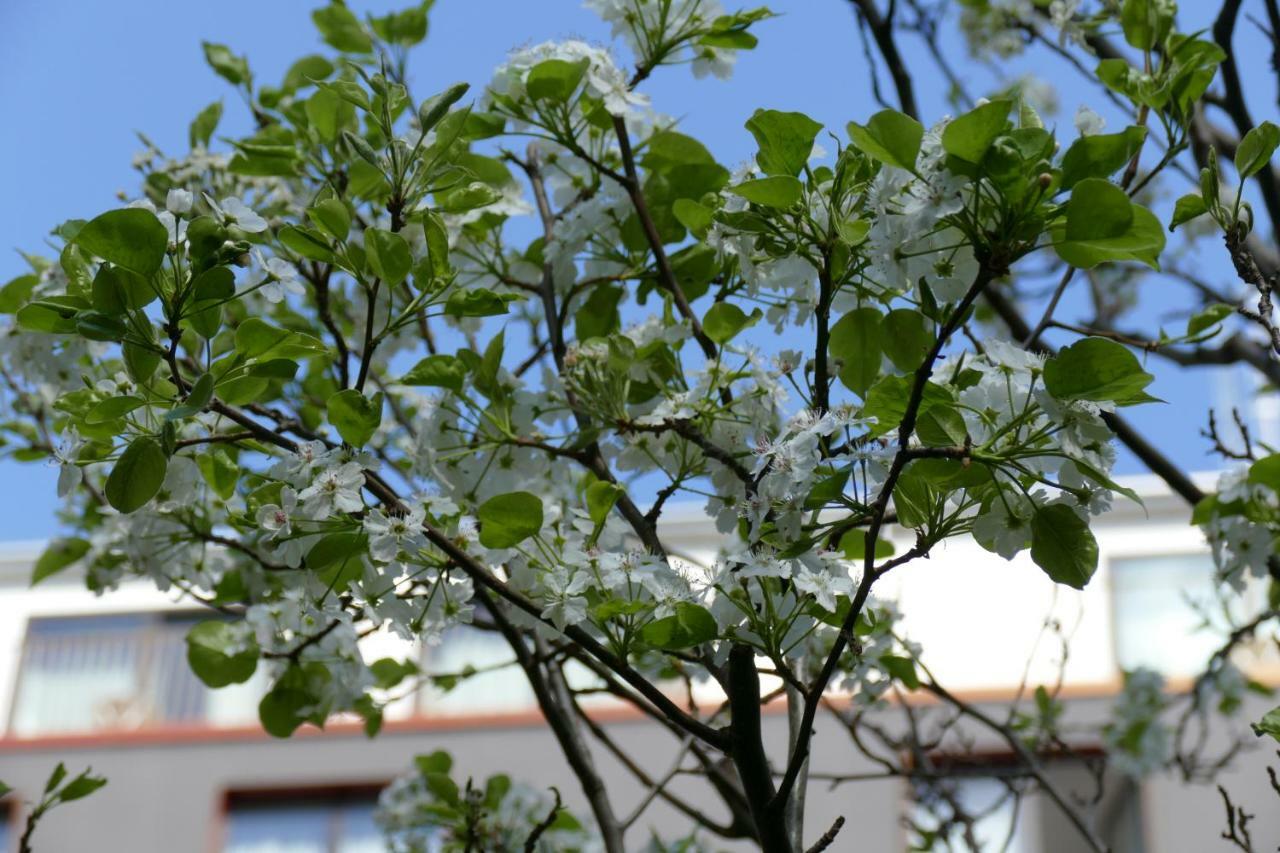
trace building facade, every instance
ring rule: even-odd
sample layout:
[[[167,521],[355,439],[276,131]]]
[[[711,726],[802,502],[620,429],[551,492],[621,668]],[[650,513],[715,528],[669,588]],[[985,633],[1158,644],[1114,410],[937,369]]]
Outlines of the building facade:
[[[52,813],[38,830],[36,850],[45,853],[98,850],[138,853],[360,853],[384,849],[372,816],[378,790],[410,767],[414,755],[442,749],[454,754],[455,766],[478,781],[500,771],[540,789],[559,788],[567,804],[586,814],[584,799],[517,668],[499,666],[510,658],[499,637],[473,629],[454,629],[437,648],[416,649],[377,634],[366,640],[368,658],[412,656],[429,673],[463,672],[468,665],[486,670],[446,693],[434,688],[415,690],[388,707],[383,733],[367,740],[358,723],[334,721],[323,732],[307,727],[286,741],[267,737],[255,721],[260,681],[216,691],[205,689],[187,669],[184,636],[201,611],[140,581],[96,598],[69,573],[30,588],[31,565],[42,548],[34,542],[0,551],[0,778],[16,789],[0,805],[0,852],[15,852],[25,806],[59,760],[75,773],[87,765],[110,779],[106,789]],[[1212,563],[1182,504],[1149,480],[1128,483],[1144,494],[1146,506],[1121,505],[1094,525],[1102,556],[1099,573],[1083,593],[1051,584],[1025,554],[1008,563],[968,542],[949,543],[881,580],[877,595],[898,601],[906,635],[923,647],[923,659],[940,683],[976,706],[1002,709],[1033,686],[1059,682],[1071,725],[1104,718],[1128,668],[1150,666],[1168,674],[1172,688],[1185,688],[1220,640],[1192,604],[1213,601]],[[1123,853],[1194,853],[1222,849],[1223,807],[1215,789],[1162,774],[1138,780],[1115,778],[1097,811],[1100,832]],[[807,838],[817,837],[841,814],[847,823],[833,850],[902,851],[909,847],[906,821],[920,810],[902,779],[885,778],[835,784],[812,783],[806,809]],[[1032,796],[1012,827],[1004,807],[991,808],[975,830],[991,849],[1031,853],[1069,853],[1087,849],[1051,802]],[[665,731],[604,697],[589,707],[608,734],[654,778],[663,778],[680,759],[679,746]],[[1236,757],[1219,779],[1256,818],[1251,828],[1264,849],[1280,844],[1280,810],[1266,783],[1266,765],[1280,763],[1262,743]],[[873,775],[876,768],[856,751],[834,718],[820,718],[812,770],[815,777]],[[662,532],[672,551],[694,562],[713,559],[720,541],[697,508],[674,512]],[[969,767],[961,792],[976,808],[1000,786],[993,782],[1008,747],[977,730],[973,754],[986,756],[990,767]],[[689,821],[679,811],[657,799],[634,825],[627,839],[640,847],[652,830],[667,838],[687,832]],[[646,790],[622,764],[600,749],[597,759],[623,814],[646,798]],[[1247,646],[1239,663],[1260,683],[1280,684],[1276,654]],[[1049,770],[1064,791],[1087,788],[1084,768],[1065,762]],[[766,736],[782,756],[788,727],[780,707],[765,713]],[[711,815],[717,806],[695,782],[676,782],[671,790]],[[1261,696],[1243,710],[1239,726],[1270,709]],[[1071,640],[1064,664],[1058,638]],[[750,849],[727,841],[716,849]]]

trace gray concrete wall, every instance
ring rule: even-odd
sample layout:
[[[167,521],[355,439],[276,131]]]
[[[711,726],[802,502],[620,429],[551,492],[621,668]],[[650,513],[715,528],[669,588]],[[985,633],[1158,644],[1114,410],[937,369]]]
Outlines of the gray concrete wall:
[[[54,763],[64,760],[73,773],[87,764],[110,779],[108,786],[89,798],[53,812],[38,832],[36,853],[102,851],[142,853],[211,853],[218,850],[222,803],[227,790],[272,787],[302,787],[385,782],[407,769],[413,755],[443,748],[455,756],[455,768],[480,780],[499,771],[537,787],[558,786],[568,805],[586,814],[585,801],[553,738],[542,724],[495,725],[489,721],[478,727],[390,729],[372,741],[350,729],[280,741],[249,733],[211,733],[183,739],[134,736],[127,742],[0,743],[0,776],[25,796],[35,796]],[[908,789],[899,779],[830,785],[815,781],[809,789],[806,838],[815,839],[841,814],[848,821],[833,851],[892,852],[906,849],[901,821]],[[1213,786],[1186,786],[1173,778],[1148,779],[1141,789],[1147,853],[1203,853],[1221,849],[1222,809]],[[1257,750],[1243,755],[1221,780],[1245,807],[1258,813],[1253,832],[1260,849],[1273,849],[1280,839],[1280,803],[1266,782],[1266,761],[1280,767],[1273,750]],[[667,732],[644,720],[609,722],[607,730],[653,777],[670,769],[678,746]],[[1021,817],[1046,853],[1074,853],[1085,850],[1073,829],[1043,797],[1032,797]],[[828,720],[820,725],[814,756],[814,772],[847,773],[874,771],[875,767],[856,754],[848,738]],[[667,805],[656,801],[627,837],[638,848],[653,828],[667,838],[686,832],[690,821]],[[629,773],[601,749],[596,754],[620,813],[627,815],[645,793]],[[672,790],[717,820],[726,818],[723,807],[699,779],[676,781]],[[785,718],[771,713],[764,718],[771,754],[781,757],[786,737]],[[1055,780],[1067,793],[1088,791],[1088,778],[1066,767],[1055,772]],[[1082,717],[1098,713],[1100,701],[1074,700],[1071,713]],[[979,750],[999,748],[997,743],[978,736],[975,742]],[[726,843],[716,845],[728,851],[751,850],[751,845]],[[1265,702],[1247,712],[1261,715]]]

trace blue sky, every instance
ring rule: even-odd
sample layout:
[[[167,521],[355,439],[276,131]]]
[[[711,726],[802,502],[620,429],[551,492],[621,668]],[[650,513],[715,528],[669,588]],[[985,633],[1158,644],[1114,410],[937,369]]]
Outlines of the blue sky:
[[[50,228],[66,218],[92,216],[115,205],[118,190],[133,191],[137,180],[129,159],[140,147],[134,131],[144,131],[163,151],[184,151],[189,120],[207,103],[222,98],[226,107],[221,132],[247,131],[249,120],[235,94],[203,63],[200,40],[218,41],[247,56],[256,79],[275,84],[293,60],[310,52],[330,52],[317,39],[307,13],[314,3],[261,0],[220,0],[215,4],[174,3],[169,0],[116,0],[110,3],[74,3],[49,0],[5,0],[0,5],[0,52],[7,68],[0,78],[0,184],[4,191],[0,223],[0,284],[26,270],[15,249],[40,252]],[[742,124],[757,107],[802,110],[840,134],[846,121],[876,111],[850,4],[841,0],[781,0],[770,5],[783,16],[759,26],[760,48],[742,55],[732,81],[696,80],[683,68],[663,69],[644,85],[658,110],[681,118],[684,130],[702,140],[729,166],[752,154],[755,146]],[[607,42],[609,29],[575,0],[439,0],[431,15],[431,33],[410,61],[413,90],[421,96],[463,79],[480,88],[512,47],[569,36]],[[1208,370],[1188,379],[1159,368],[1155,393],[1170,403],[1135,414],[1134,421],[1153,430],[1157,442],[1193,469],[1209,465],[1196,430],[1213,398]],[[0,461],[0,541],[45,537],[55,530],[54,468]],[[903,43],[909,64],[918,65],[917,95],[927,122],[947,112],[944,85],[917,44]],[[1062,136],[1071,137],[1071,117],[1078,103],[1098,101],[1062,66],[1035,69],[1060,86]],[[975,96],[987,93],[997,77],[988,69],[967,63],[954,43],[952,55]],[[401,4],[350,2],[356,12],[381,11]],[[1016,77],[1027,63],[1021,62],[999,72]],[[1136,463],[1125,458],[1121,471],[1135,471]]]

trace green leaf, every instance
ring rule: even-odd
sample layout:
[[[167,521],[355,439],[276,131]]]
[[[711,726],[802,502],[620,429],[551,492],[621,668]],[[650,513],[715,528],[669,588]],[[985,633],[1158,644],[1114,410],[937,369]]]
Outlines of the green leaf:
[[[444,213],[462,213],[490,205],[501,198],[501,193],[493,187],[483,182],[476,181],[441,195],[437,195],[436,201],[438,210]]]
[[[19,326],[27,330],[57,334],[71,334],[77,332],[76,317],[81,311],[88,307],[88,303],[79,297],[61,296],[54,296],[28,303],[17,311],[15,318]]]
[[[995,139],[1004,133],[1008,124],[1007,118],[1011,105],[1009,100],[993,100],[952,120],[943,130],[941,141],[943,149],[950,155],[972,164],[979,164]]]
[[[1077,185],[1066,207],[1067,215],[1065,237],[1067,241],[1088,241],[1122,236],[1129,230],[1133,222],[1133,206],[1124,190],[1108,181],[1101,179],[1087,179]]]
[[[1047,361],[1044,370],[1045,389],[1057,399],[1125,402],[1137,399],[1155,377],[1143,370],[1136,356],[1125,346],[1105,338],[1089,337],[1075,342]]]
[[[391,287],[396,287],[405,279],[412,267],[413,259],[407,241],[398,233],[370,227],[364,231],[365,240],[364,244],[370,268],[383,282]]]
[[[1062,158],[1062,189],[1070,189],[1082,180],[1088,178],[1106,178],[1124,166],[1140,151],[1147,132],[1146,127],[1132,126],[1119,133],[1082,136],[1073,143]]]
[[[51,792],[65,779],[67,772],[63,762],[59,762],[51,773],[47,780],[44,791],[47,794]]]
[[[691,199],[679,198],[672,203],[672,213],[678,222],[685,227],[699,239],[703,239],[714,222],[714,214],[711,209]]]
[[[1254,462],[1250,467],[1247,479],[1249,483],[1266,486],[1274,491],[1280,491],[1280,454],[1273,454]]]
[[[375,393],[371,400],[355,389],[347,389],[337,392],[328,398],[326,406],[329,421],[337,430],[345,442],[354,447],[364,446],[372,438],[381,422],[383,398],[382,393]]]
[[[422,0],[418,5],[371,19],[371,25],[380,38],[390,43],[408,47],[421,43],[426,36],[428,27],[427,12],[434,0]]]
[[[93,406],[84,416],[84,423],[91,425],[105,424],[115,420],[144,405],[145,401],[141,397],[123,395],[107,399]]]
[[[106,481],[105,492],[109,504],[123,514],[132,513],[146,504],[158,493],[164,480],[167,468],[167,458],[159,443],[148,435],[134,440],[117,461]]]
[[[1160,0],[1124,0],[1121,10],[1120,19],[1125,39],[1132,47],[1144,51],[1152,50],[1161,42],[1168,31],[1169,16],[1162,9],[1166,4]]]
[[[82,558],[89,550],[90,544],[86,539],[70,537],[61,537],[51,541],[37,560],[34,567],[31,580],[32,586],[62,571]]]
[[[1250,724],[1256,737],[1261,737],[1266,735],[1280,742],[1280,706],[1266,713],[1258,723]]]
[[[892,655],[882,655],[879,659],[886,673],[903,684],[907,689],[915,690],[921,687],[914,660],[908,657]]]
[[[234,86],[239,86],[247,83],[252,79],[247,61],[244,57],[236,57],[226,45],[204,41],[202,46],[206,61],[211,68],[220,76]]]
[[[123,320],[96,310],[88,310],[77,314],[75,324],[77,333],[86,339],[98,341],[113,341],[117,342],[123,339],[128,330]]]
[[[1170,233],[1180,225],[1193,220],[1206,213],[1208,209],[1203,197],[1196,193],[1189,193],[1184,195],[1177,200],[1169,228]]]
[[[94,277],[92,285],[92,301],[95,309],[104,313],[118,315],[132,309],[145,307],[157,298],[157,293],[145,277],[131,271],[108,264],[102,264]],[[213,272],[209,270],[199,276],[197,281]]]
[[[803,195],[803,185],[798,179],[790,176],[779,175],[759,179],[749,180],[732,187],[728,187],[727,191],[743,198],[752,203],[766,207],[784,209],[790,207],[800,201]]]
[[[289,225],[282,228],[277,235],[280,242],[289,249],[305,258],[323,263],[333,263],[335,259],[333,251],[327,238],[320,231],[303,226]]]
[[[1057,254],[1068,263],[1081,268],[1091,268],[1105,261],[1135,260],[1158,270],[1158,257],[1165,244],[1165,233],[1157,218],[1144,207],[1132,203],[1122,189],[1102,179],[1088,178],[1077,183],[1067,204],[1065,228],[1056,226],[1053,235]]]
[[[222,449],[216,449],[208,453],[201,453],[195,460],[206,482],[215,493],[224,500],[229,499],[235,492],[240,473],[240,469],[236,462]]]
[[[755,161],[766,175],[794,177],[800,173],[811,156],[815,138],[823,126],[802,113],[757,109],[745,125],[757,142],[759,150]]]
[[[350,229],[351,221],[351,216],[346,204],[336,198],[329,198],[319,202],[308,210],[308,217],[324,232],[329,236],[341,242],[346,240]]]
[[[480,524],[479,540],[484,547],[492,549],[511,548],[540,531],[543,523],[543,508],[541,500],[531,493],[520,491],[493,497],[481,504],[477,511],[477,518]]]
[[[314,10],[312,14],[312,18],[324,41],[341,52],[362,54],[371,53],[373,49],[372,41],[354,14],[346,6],[339,2],[332,2],[329,6]]]
[[[1082,590],[1096,571],[1098,563],[1098,546],[1088,524],[1068,506],[1063,503],[1037,507],[1031,522],[1031,558],[1053,581]]]
[[[905,413],[913,381],[913,377],[890,375],[882,378],[868,391],[862,413],[863,417],[874,417],[877,421],[869,430],[873,437],[883,435],[898,428]],[[952,403],[952,396],[941,386],[929,381],[925,388],[918,415],[923,414],[931,407],[940,403]]]
[[[886,109],[874,114],[865,126],[851,121],[847,126],[847,131],[854,146],[873,158],[888,165],[914,172],[924,131],[922,125],[911,117],[892,109]]]
[[[589,516],[594,524],[598,526],[603,524],[609,513],[624,492],[622,488],[610,482],[603,480],[597,480],[586,488],[586,502]]]
[[[507,305],[519,299],[515,294],[498,294],[483,288],[474,288],[466,290],[454,289],[446,301],[444,312],[447,316],[460,317],[471,317],[494,316],[508,313]]]
[[[191,148],[203,147],[207,148],[222,116],[223,108],[221,100],[211,103],[199,112],[189,127],[189,144]]]
[[[411,659],[401,662],[391,658],[381,658],[370,664],[370,670],[379,689],[386,690],[393,688],[399,684],[406,678],[415,675],[421,670]]]
[[[63,803],[71,802],[86,797],[106,785],[108,780],[104,777],[97,777],[90,775],[90,770],[86,770],[64,786],[57,794],[57,799]]]
[[[316,703],[316,699],[305,688],[305,678],[289,678],[289,673],[297,672],[301,675],[301,670],[291,669],[272,688],[259,703],[259,718],[265,731],[277,738],[288,738],[304,722],[312,717],[311,709]]]
[[[689,602],[681,602],[676,605],[674,614],[649,623],[641,629],[640,636],[643,641],[654,647],[673,650],[689,648],[714,639],[718,636],[719,631],[717,623],[711,613],[702,606]]]
[[[355,117],[355,106],[329,88],[318,88],[304,103],[304,111],[310,125],[325,143],[335,143],[343,129],[351,125]]]
[[[829,352],[831,357],[840,362],[839,377],[842,383],[860,396],[864,396],[880,375],[884,351],[882,324],[884,318],[876,308],[864,307],[847,313],[830,329]]]
[[[14,313],[26,304],[39,281],[38,276],[31,274],[26,274],[12,279],[0,288],[0,313]]]
[[[423,134],[429,131],[447,114],[450,107],[464,96],[469,89],[469,84],[464,82],[455,84],[444,91],[423,101],[418,111],[420,130]]]
[[[866,531],[862,529],[852,529],[844,533],[839,540],[838,547],[845,558],[859,564],[865,561],[866,551]],[[895,552],[893,544],[883,539],[877,538],[875,549],[875,556],[877,560],[892,556]]]
[[[1248,131],[1240,142],[1237,148],[1234,163],[1242,181],[1268,166],[1271,158],[1280,142],[1280,127],[1269,121],[1264,121]]]
[[[264,361],[283,358],[288,359],[305,358],[325,354],[328,350],[320,340],[301,332],[279,328],[255,317],[250,317],[243,321],[236,330],[235,339],[237,352],[246,358]]]
[[[281,85],[282,90],[291,93],[311,85],[315,82],[327,79],[336,70],[333,64],[322,55],[312,54],[301,58],[294,62],[286,72]]]
[[[702,320],[703,330],[714,343],[725,344],[743,330],[754,325],[762,315],[759,309],[755,309],[749,316],[735,304],[727,302],[716,302],[707,312]]]
[[[453,764],[450,754],[442,750],[438,750],[432,753],[415,756],[413,762],[418,772],[424,775],[435,774],[448,775]]]
[[[461,394],[468,371],[465,363],[453,355],[441,353],[428,356],[419,361],[414,367],[399,380],[400,384],[414,386],[441,387]]]
[[[924,360],[935,339],[930,322],[924,315],[912,309],[901,308],[892,310],[885,316],[882,339],[885,354],[897,369],[914,373]]]
[[[531,68],[526,78],[526,90],[530,98],[536,101],[543,100],[559,103],[567,102],[577,90],[590,62],[585,59],[575,62],[558,59],[546,59]]]
[[[1222,303],[1216,303],[1208,306],[1188,320],[1186,331],[1187,336],[1195,337],[1216,326],[1228,317],[1235,313],[1235,307]]]
[[[247,682],[256,671],[259,655],[259,648],[252,629],[247,623],[209,620],[198,623],[190,629],[186,637],[187,659],[193,673],[208,687],[219,688]]]
[[[159,270],[163,263],[168,243],[168,233],[153,213],[141,208],[124,208],[102,214],[89,221],[76,235],[74,243],[86,252],[144,276],[149,276]]]
[[[165,416],[166,421],[177,420],[193,416],[201,412],[212,399],[215,379],[211,373],[204,373],[193,383],[186,398],[183,403],[172,408]]]
[[[611,334],[620,328],[620,318],[618,305],[625,293],[621,287],[610,285],[597,285],[591,289],[590,294],[573,316],[578,340],[586,340],[593,337],[603,337]]]

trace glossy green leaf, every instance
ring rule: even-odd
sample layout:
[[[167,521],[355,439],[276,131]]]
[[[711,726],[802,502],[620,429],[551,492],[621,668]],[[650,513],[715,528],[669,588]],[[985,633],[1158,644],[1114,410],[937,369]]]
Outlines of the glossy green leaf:
[[[372,52],[373,48],[371,39],[353,12],[340,2],[332,2],[328,6],[312,11],[312,18],[324,41],[336,49],[345,53],[367,54]]]
[[[1189,193],[1184,195],[1177,200],[1172,218],[1169,225],[1169,231],[1173,231],[1180,225],[1193,220],[1206,213],[1208,209],[1202,196],[1197,193]]]
[[[1078,589],[1085,587],[1097,569],[1099,553],[1097,543],[1088,525],[1075,511],[1065,504],[1052,504],[1037,508],[1031,520],[1031,558],[1053,581]]]
[[[59,537],[50,541],[36,562],[32,572],[31,585],[34,586],[44,580],[57,574],[80,560],[89,550],[90,544],[87,540],[76,537]]]
[[[164,480],[167,468],[167,458],[159,443],[148,435],[133,440],[116,462],[105,484],[105,494],[109,504],[121,513],[132,513],[148,503],[159,491]]]
[[[412,386],[441,387],[461,394],[468,369],[464,362],[452,355],[441,353],[424,357],[407,373],[399,380],[400,384]]]
[[[1061,188],[1069,190],[1085,178],[1107,178],[1126,165],[1141,149],[1147,133],[1146,127],[1132,126],[1119,133],[1111,134],[1093,134],[1079,137],[1069,148],[1063,158],[1061,167],[1062,171]]]
[[[247,682],[256,671],[259,655],[259,648],[252,629],[249,623],[209,620],[198,623],[190,629],[186,637],[187,659],[193,673],[208,687],[219,688]]]
[[[588,59],[572,62],[560,59],[546,59],[529,69],[525,84],[529,97],[536,101],[548,101],[561,104],[571,98],[578,88],[589,64]]]
[[[851,121],[847,126],[847,131],[854,146],[880,162],[909,171],[914,171],[924,132],[923,126],[913,118],[895,110],[886,109],[874,114],[865,126]]]
[[[803,186],[799,180],[791,176],[780,175],[745,181],[734,186],[728,187],[727,191],[743,198],[752,203],[771,208],[785,209],[799,202],[803,195]]]
[[[479,506],[476,516],[480,524],[479,540],[484,547],[494,549],[511,548],[540,531],[543,523],[543,508],[541,499],[528,492],[519,491],[490,498]]]
[[[658,648],[678,650],[692,647],[715,639],[719,633],[719,628],[712,614],[702,606],[689,602],[681,602],[676,605],[674,614],[649,623],[641,629],[640,636],[648,644]]]
[[[1155,377],[1143,370],[1136,356],[1125,346],[1105,338],[1089,337],[1075,342],[1047,361],[1044,370],[1045,387],[1051,395],[1061,400],[1111,401],[1121,403],[1137,399]]]
[[[345,389],[334,394],[327,399],[326,408],[329,422],[333,425],[346,443],[354,447],[362,447],[372,438],[381,422],[382,414],[383,394],[375,393],[372,398],[367,398],[357,389]]]
[[[407,242],[400,234],[377,228],[367,228],[364,233],[365,240],[364,244],[370,269],[387,285],[395,288],[406,278],[413,264],[413,258]]]
[[[246,58],[234,55],[228,46],[205,41],[201,43],[207,64],[220,76],[234,86],[240,86],[249,82],[251,78],[249,67]]]
[[[77,234],[74,242],[87,253],[144,276],[148,276],[159,270],[163,263],[168,243],[168,232],[153,213],[141,208],[123,208],[102,214],[89,221]]]
[[[223,106],[221,100],[211,103],[199,112],[189,126],[188,139],[190,147],[194,149],[198,147],[207,148],[220,121],[223,111]]]
[[[746,123],[746,127],[752,134],[758,145],[756,162],[766,175],[794,177],[800,173],[811,156],[815,138],[823,126],[802,113],[758,109]]]
[[[1250,177],[1269,165],[1270,160],[1280,142],[1280,127],[1269,121],[1265,121],[1250,129],[1241,140],[1237,148],[1234,162],[1241,179]]]
[[[716,302],[705,314],[702,322],[703,330],[711,340],[719,344],[727,343],[740,332],[756,323],[762,315],[759,309],[755,309],[752,314],[748,315],[734,303],[726,302]]]
[[[971,164],[981,163],[985,154],[997,137],[1004,133],[1009,123],[1007,118],[1012,102],[1005,100],[993,100],[955,118],[944,128],[941,139],[942,147],[948,154]]]
[[[884,354],[883,316],[875,308],[863,307],[847,313],[831,327],[828,347],[831,358],[839,364],[839,378],[845,386],[860,396],[864,395],[881,374],[881,365]]]

